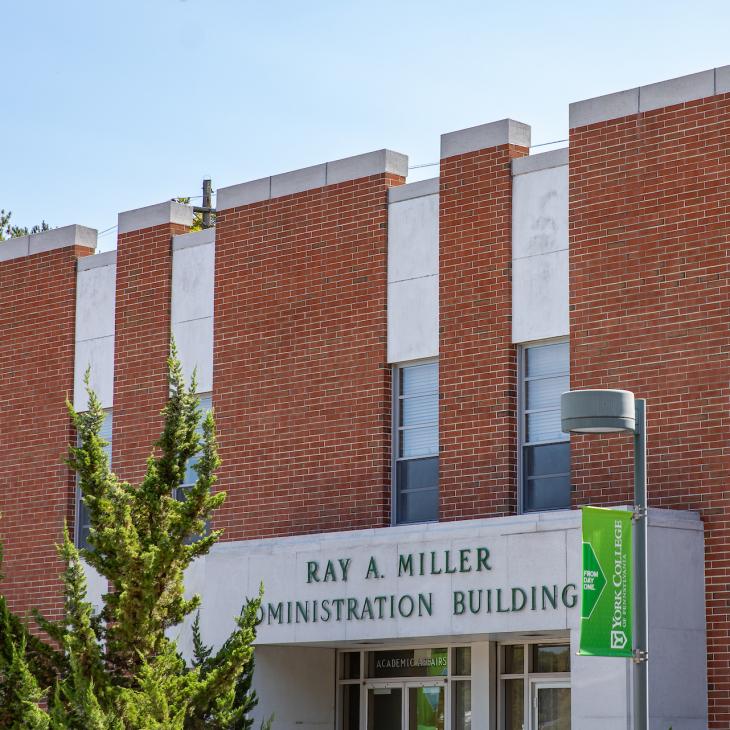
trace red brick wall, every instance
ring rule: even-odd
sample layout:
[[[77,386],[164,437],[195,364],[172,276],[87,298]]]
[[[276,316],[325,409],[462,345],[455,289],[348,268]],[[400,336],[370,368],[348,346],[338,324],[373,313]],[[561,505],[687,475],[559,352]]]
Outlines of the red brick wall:
[[[512,191],[511,160],[528,154],[528,148],[508,144],[441,160],[439,232],[440,240],[440,466],[441,520],[452,520],[511,514],[516,510],[516,352],[511,342],[511,229]]]
[[[570,141],[570,200],[571,378],[573,388],[625,388],[648,400],[648,472],[650,505],[662,507],[699,510],[705,523],[710,727],[730,727],[730,485],[730,94],[573,129]],[[576,504],[626,503],[632,500],[632,458],[629,438],[572,437],[572,453]]]
[[[5,549],[4,571],[6,578],[0,585],[0,592],[8,598],[11,610],[22,612],[31,607],[38,607],[47,617],[58,618],[61,610],[60,582],[53,577],[63,569],[54,548],[61,539],[65,520],[73,530],[75,480],[63,461],[73,435],[64,400],[73,397],[74,345],[76,291],[76,259],[93,252],[85,247],[65,247],[0,263],[0,488],[0,539]]]
[[[114,381],[112,459],[114,471],[120,478],[137,483],[145,473],[147,458],[161,433],[163,423],[160,413],[168,398],[167,359],[169,352],[171,325],[172,236],[189,231],[185,225],[167,223],[119,235],[117,249],[115,325]]]
[[[388,525],[390,504],[390,378],[386,350],[387,187],[404,182],[400,176],[384,174],[328,186],[217,213],[214,370],[214,399],[222,458],[219,485],[229,496],[214,525],[224,529],[227,541]]]

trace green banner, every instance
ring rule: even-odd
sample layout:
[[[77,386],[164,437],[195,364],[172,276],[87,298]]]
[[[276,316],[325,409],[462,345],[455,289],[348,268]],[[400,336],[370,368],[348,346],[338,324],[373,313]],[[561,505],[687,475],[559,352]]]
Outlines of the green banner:
[[[632,512],[591,507],[582,507],[582,550],[581,624],[579,654],[596,656],[631,657],[633,650],[632,626],[633,618],[633,577]]]

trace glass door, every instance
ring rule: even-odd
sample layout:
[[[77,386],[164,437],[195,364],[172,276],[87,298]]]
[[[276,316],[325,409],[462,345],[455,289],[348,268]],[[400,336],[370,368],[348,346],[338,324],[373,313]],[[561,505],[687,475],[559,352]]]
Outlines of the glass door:
[[[367,730],[402,730],[404,718],[403,693],[403,685],[383,684],[381,685],[370,685],[367,689]]]
[[[408,730],[445,730],[446,687],[444,683],[439,684],[427,683],[407,683],[407,723],[404,727]]]
[[[532,700],[532,715],[531,730],[571,730],[571,695],[570,684],[566,682],[533,681],[531,686]]]

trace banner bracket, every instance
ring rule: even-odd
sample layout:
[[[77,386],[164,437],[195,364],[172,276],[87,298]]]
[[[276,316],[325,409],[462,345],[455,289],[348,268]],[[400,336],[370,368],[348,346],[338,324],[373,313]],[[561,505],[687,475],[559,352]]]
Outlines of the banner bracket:
[[[633,654],[632,661],[636,664],[640,664],[648,661],[648,650],[634,649]]]
[[[632,512],[632,520],[635,522],[642,519],[647,517],[648,513],[647,507],[635,505]]]

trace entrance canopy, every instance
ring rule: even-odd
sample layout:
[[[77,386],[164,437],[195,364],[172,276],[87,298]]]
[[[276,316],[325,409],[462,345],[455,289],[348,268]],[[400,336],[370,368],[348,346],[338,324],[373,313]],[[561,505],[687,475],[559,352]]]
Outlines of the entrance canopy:
[[[418,637],[451,637],[545,630],[566,630],[578,624],[578,584],[580,568],[580,513],[563,511],[544,514],[449,523],[440,523],[217,545],[197,572],[194,588],[203,595],[202,626],[215,640],[223,640],[245,596],[255,596],[263,582],[264,597],[257,643],[339,645],[343,642],[410,639]]]
[[[381,711],[409,719],[417,709],[426,717],[429,707],[446,707],[444,723],[457,716],[460,691],[473,688],[472,718],[493,718],[500,710],[499,694],[511,688],[528,703],[540,696],[565,705],[568,686],[573,727],[625,728],[631,694],[630,660],[578,656],[581,520],[579,511],[557,511],[482,520],[425,524],[267,540],[219,543],[187,575],[187,588],[202,595],[201,626],[204,642],[218,644],[226,638],[245,598],[257,595],[261,582],[265,589],[257,643],[256,674],[263,718],[268,710],[277,714],[277,726],[300,729],[302,708],[316,706],[317,727],[326,727],[348,697],[357,699],[362,722]],[[657,721],[706,717],[706,650],[702,523],[694,513],[650,509],[649,521],[650,661],[652,716]],[[532,643],[570,645],[570,671],[544,677],[529,664]],[[358,655],[365,662],[431,662],[423,678],[407,668],[366,667],[350,689],[340,673],[344,654]],[[506,646],[524,645],[525,664],[520,672],[505,673],[499,669]],[[458,647],[470,647],[471,667],[469,679],[453,675]],[[445,657],[449,657],[445,677],[436,673]],[[400,676],[375,676],[391,670],[405,672]]]
[[[261,584],[265,589],[257,644],[340,646],[352,642],[409,640],[436,637],[480,637],[578,629],[581,540],[579,511],[557,511],[508,517],[448,523],[435,523],[267,540],[218,543],[209,555],[197,562],[187,580],[188,589],[202,594],[201,626],[208,642],[221,643],[232,629],[244,599],[257,595]],[[701,530],[701,523],[695,514],[652,509],[653,545],[665,544],[668,550],[651,551],[652,592],[667,590],[666,582],[680,564],[685,564],[684,575],[702,569],[683,543],[689,531]],[[653,611],[662,610],[653,602]]]

